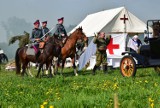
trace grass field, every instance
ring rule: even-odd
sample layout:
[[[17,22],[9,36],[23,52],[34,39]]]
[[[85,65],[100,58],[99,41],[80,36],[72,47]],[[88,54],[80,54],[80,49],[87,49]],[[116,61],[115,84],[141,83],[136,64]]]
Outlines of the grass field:
[[[114,108],[114,103],[114,102],[118,102],[118,107],[115,107],[116,108],[160,108],[160,77],[156,74],[152,68],[142,69],[138,69],[137,73],[135,77],[126,78],[121,76],[119,69],[109,70],[108,74],[104,75],[102,71],[98,71],[94,77],[91,73],[91,71],[86,71],[84,70],[79,72],[79,76],[73,76],[73,69],[66,69],[63,76],[58,75],[51,78],[44,77],[44,78],[27,77],[27,76],[24,77],[16,76],[14,71],[6,71],[2,68],[0,71],[0,108]],[[36,74],[37,71],[34,69],[32,69],[32,73]]]

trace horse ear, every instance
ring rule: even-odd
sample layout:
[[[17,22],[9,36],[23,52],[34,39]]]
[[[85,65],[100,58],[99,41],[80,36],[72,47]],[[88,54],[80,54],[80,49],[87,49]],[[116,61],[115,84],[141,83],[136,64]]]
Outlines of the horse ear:
[[[82,26],[80,26],[79,29],[82,30]]]

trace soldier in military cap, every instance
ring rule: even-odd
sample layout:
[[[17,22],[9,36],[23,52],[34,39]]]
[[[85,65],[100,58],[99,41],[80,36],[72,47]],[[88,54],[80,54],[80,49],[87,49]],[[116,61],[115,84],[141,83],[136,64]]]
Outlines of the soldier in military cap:
[[[47,32],[47,35],[49,35],[49,30],[47,26],[47,21],[43,21],[42,24],[42,31],[44,36]]]
[[[67,33],[63,25],[64,17],[58,19],[58,24],[56,25],[56,29],[54,35],[55,37],[61,40],[62,40],[63,43],[65,43],[67,37]]]
[[[37,50],[36,55],[36,61],[38,59],[39,53],[39,43],[41,40],[42,35],[43,36],[42,30],[40,29],[39,28],[40,24],[39,20],[37,20],[33,23],[34,25],[34,29],[32,30],[32,34],[30,39],[33,43],[34,41],[34,46],[35,46]]]
[[[101,65],[101,62],[103,67],[103,72],[106,73],[107,73],[107,59],[106,46],[109,44],[111,36],[110,35],[106,37],[105,38],[105,33],[104,32],[100,32],[99,31],[98,36],[95,36],[93,42],[97,45],[96,56],[96,63],[93,69],[93,70],[92,74],[95,75],[95,73],[96,69]]]
[[[42,31],[43,30],[39,29],[40,24],[39,20],[37,20],[33,23],[34,25],[34,29],[32,30],[32,34],[30,39],[32,39],[30,40],[36,43],[37,43],[41,40],[40,39],[43,35]]]

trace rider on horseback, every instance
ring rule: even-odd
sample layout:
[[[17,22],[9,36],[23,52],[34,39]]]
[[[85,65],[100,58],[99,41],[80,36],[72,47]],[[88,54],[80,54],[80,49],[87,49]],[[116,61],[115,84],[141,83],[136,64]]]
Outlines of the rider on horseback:
[[[39,43],[41,41],[41,38],[43,36],[43,34],[41,29],[39,29],[40,23],[39,20],[37,20],[34,22],[34,29],[32,30],[32,35],[31,35],[31,38],[30,38],[32,42],[34,42],[34,46],[33,46],[36,51],[36,60],[38,60],[38,56],[39,56],[40,52],[39,52]],[[34,47],[35,46],[35,47]]]
[[[49,32],[49,30],[47,26],[47,21],[43,21],[42,24],[42,30],[43,34],[45,34]]]
[[[63,25],[64,17],[58,19],[58,24],[56,25],[56,29],[54,34],[52,35],[54,36],[63,42],[63,45],[66,41],[67,37],[67,33]]]

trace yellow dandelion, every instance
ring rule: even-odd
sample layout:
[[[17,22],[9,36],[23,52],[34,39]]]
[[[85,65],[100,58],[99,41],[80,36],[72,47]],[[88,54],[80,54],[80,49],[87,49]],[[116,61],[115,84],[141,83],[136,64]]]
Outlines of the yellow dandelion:
[[[145,83],[148,83],[147,79],[146,81],[145,79]]]
[[[154,99],[153,101],[150,97],[149,100],[149,102],[152,103],[154,102]]]
[[[51,92],[46,92],[46,96],[47,95]]]
[[[43,105],[47,105],[49,103],[47,102],[43,102]]]
[[[44,105],[41,105],[40,108],[44,108]]]
[[[154,86],[156,86],[157,88],[158,85],[155,81]]]
[[[151,103],[151,108],[154,108],[154,103]]]
[[[49,108],[53,108],[55,107],[51,105],[50,107],[49,105]]]
[[[59,97],[56,99],[60,100],[60,97]]]
[[[107,86],[107,83],[104,83],[104,86]]]
[[[114,89],[114,90],[118,88],[118,84],[116,82],[113,87]]]

